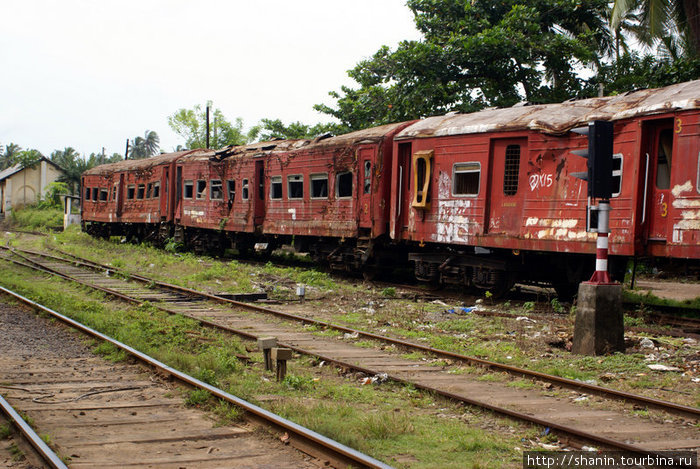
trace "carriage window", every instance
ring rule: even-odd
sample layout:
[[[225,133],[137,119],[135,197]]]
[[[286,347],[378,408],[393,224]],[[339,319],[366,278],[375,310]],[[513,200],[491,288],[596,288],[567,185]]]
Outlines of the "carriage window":
[[[458,163],[453,166],[453,195],[471,196],[478,195],[480,183],[480,163],[476,162],[471,162],[467,163]]]
[[[299,199],[303,198],[304,194],[303,187],[303,175],[292,175],[287,177],[288,183],[288,199]]]
[[[223,188],[221,180],[211,180],[210,197],[211,200],[223,200]]]
[[[432,163],[434,152],[432,149],[427,151],[419,151],[413,154],[412,159],[412,167],[414,176],[413,180],[414,188],[414,195],[411,206],[420,209],[429,209],[430,205],[431,191]]]
[[[205,180],[198,180],[197,183],[197,187],[196,198],[199,199],[205,199],[206,197],[206,185],[207,185]]]
[[[364,178],[363,193],[368,195],[371,191],[371,163],[368,159],[364,163]]]
[[[235,198],[235,180],[227,180],[228,200],[232,202]]]
[[[153,190],[152,197],[155,198],[159,198],[160,194],[160,182],[156,182],[153,186]],[[167,183],[167,178],[166,180],[166,185]]]
[[[614,154],[612,161],[612,178],[611,183],[612,193],[612,197],[617,197],[620,195],[622,186],[622,178],[623,158],[622,154]]]
[[[92,201],[95,201],[95,203],[98,199],[98,194],[99,188],[93,188],[92,191]]]
[[[134,199],[135,195],[135,185],[128,185],[127,188],[127,199]]]
[[[313,174],[310,176],[311,190],[311,198],[328,198],[328,174]]]
[[[282,176],[271,176],[270,195],[270,199],[282,199]]]
[[[152,183],[148,183],[146,191],[146,199],[150,199],[152,195],[152,191],[153,185]]]
[[[137,193],[136,198],[138,199],[142,199],[144,198],[145,190],[145,184],[139,184],[137,187]]]
[[[105,189],[100,189],[100,192],[99,197],[100,201],[105,202],[108,200],[108,189],[104,188]]]
[[[503,193],[510,196],[517,194],[518,188],[519,173],[520,153],[520,145],[507,145],[505,152],[504,179],[503,186]]]
[[[244,200],[248,200],[249,198],[249,188],[248,179],[243,179],[242,182],[242,199]]]
[[[672,159],[673,131],[672,129],[664,129],[659,134],[659,138],[657,154],[657,164],[656,187],[659,189],[670,189],[670,175]]]
[[[341,198],[348,197],[352,197],[352,172],[344,172],[337,174],[336,179],[336,187],[335,191],[336,197]]]
[[[193,181],[191,180],[187,180],[185,181],[184,182],[184,193],[183,195],[184,199],[192,199],[193,197]]]
[[[88,186],[86,189],[85,187],[85,200],[90,200],[91,194],[91,190]]]
[[[114,201],[116,200],[117,196],[117,192],[118,188],[117,184],[114,184],[112,190],[112,195],[111,200]]]

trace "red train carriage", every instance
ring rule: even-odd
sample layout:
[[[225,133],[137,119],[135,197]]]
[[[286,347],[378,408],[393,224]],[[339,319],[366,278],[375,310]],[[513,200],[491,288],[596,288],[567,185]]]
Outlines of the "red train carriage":
[[[610,225],[610,253],[619,260],[613,270],[620,278],[627,256],[658,256],[699,259],[700,255],[700,137],[700,80],[656,90],[646,90],[617,96],[546,105],[526,106],[428,118],[408,127],[396,136],[392,174],[391,237],[398,242],[411,243],[416,247],[410,257],[415,263],[416,275],[423,280],[471,284],[497,292],[508,290],[515,280],[548,281],[566,295],[592,272],[595,249],[595,216],[587,212],[586,182],[571,176],[573,172],[586,171],[586,161],[570,151],[586,148],[586,138],[570,131],[594,119],[614,121],[613,191]]]
[[[99,166],[83,173],[81,186],[84,193],[82,208],[83,227],[88,233],[98,236],[122,235],[136,239],[155,239],[158,235],[162,223],[172,223],[172,214],[176,196],[172,189],[174,178],[173,168],[176,161],[195,151],[187,151],[160,155],[146,159],[125,161]]]

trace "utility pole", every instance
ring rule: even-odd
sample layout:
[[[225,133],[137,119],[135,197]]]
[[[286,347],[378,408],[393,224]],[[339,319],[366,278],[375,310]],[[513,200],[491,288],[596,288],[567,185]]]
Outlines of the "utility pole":
[[[210,145],[210,107],[211,106],[207,105],[206,110],[206,148],[209,149]]]
[[[129,140],[127,137],[126,142],[126,148],[124,158],[124,160],[128,160],[129,146]]]

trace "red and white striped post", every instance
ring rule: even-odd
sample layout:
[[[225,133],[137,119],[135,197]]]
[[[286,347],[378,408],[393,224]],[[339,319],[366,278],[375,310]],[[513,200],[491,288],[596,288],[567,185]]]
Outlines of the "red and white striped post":
[[[612,284],[608,271],[608,258],[609,236],[609,220],[610,204],[608,199],[599,201],[598,210],[598,224],[596,250],[596,269],[588,283],[593,284]]]

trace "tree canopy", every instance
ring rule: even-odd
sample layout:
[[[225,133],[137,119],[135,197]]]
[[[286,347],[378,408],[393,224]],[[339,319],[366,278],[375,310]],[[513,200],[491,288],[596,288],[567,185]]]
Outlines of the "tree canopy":
[[[344,87],[329,94],[336,100],[336,107],[318,103],[315,109],[337,118],[345,130],[355,130],[371,126],[423,117],[452,111],[469,112],[492,106],[505,107],[524,101],[536,103],[560,102],[571,98],[596,96],[599,83],[608,84],[612,78],[620,92],[624,86],[624,76],[634,68],[636,84],[664,82],[664,76],[643,74],[637,66],[647,59],[629,51],[627,37],[645,38],[644,23],[631,11],[627,11],[622,21],[611,27],[608,3],[603,0],[580,1],[576,0],[505,0],[498,2],[483,0],[408,0],[408,7],[413,11],[417,28],[423,36],[421,40],[401,42],[395,50],[383,45],[371,58],[361,61],[347,73],[359,84],[358,88]],[[686,65],[677,67],[676,79],[694,79],[692,59],[684,59]],[[639,4],[643,0],[625,0]]]
[[[337,124],[324,124],[320,123],[313,125],[304,124],[299,121],[293,122],[286,126],[280,119],[272,119],[262,118],[259,127],[259,133],[256,137],[263,141],[280,138],[285,139],[297,139],[312,138],[327,133],[335,133],[337,130]]]
[[[139,136],[130,141],[128,159],[142,159],[151,157],[159,153],[159,145],[160,141],[159,137],[155,131],[146,130],[143,138]]]
[[[191,109],[181,108],[168,118],[168,123],[172,130],[185,140],[185,147],[190,149],[199,148],[206,148],[206,108],[198,104]],[[247,133],[243,132],[243,122],[242,118],[236,118],[233,124],[225,118],[221,110],[217,108],[210,113],[210,148],[221,148],[231,145],[241,145],[247,143],[256,136],[259,130],[256,126]]]

